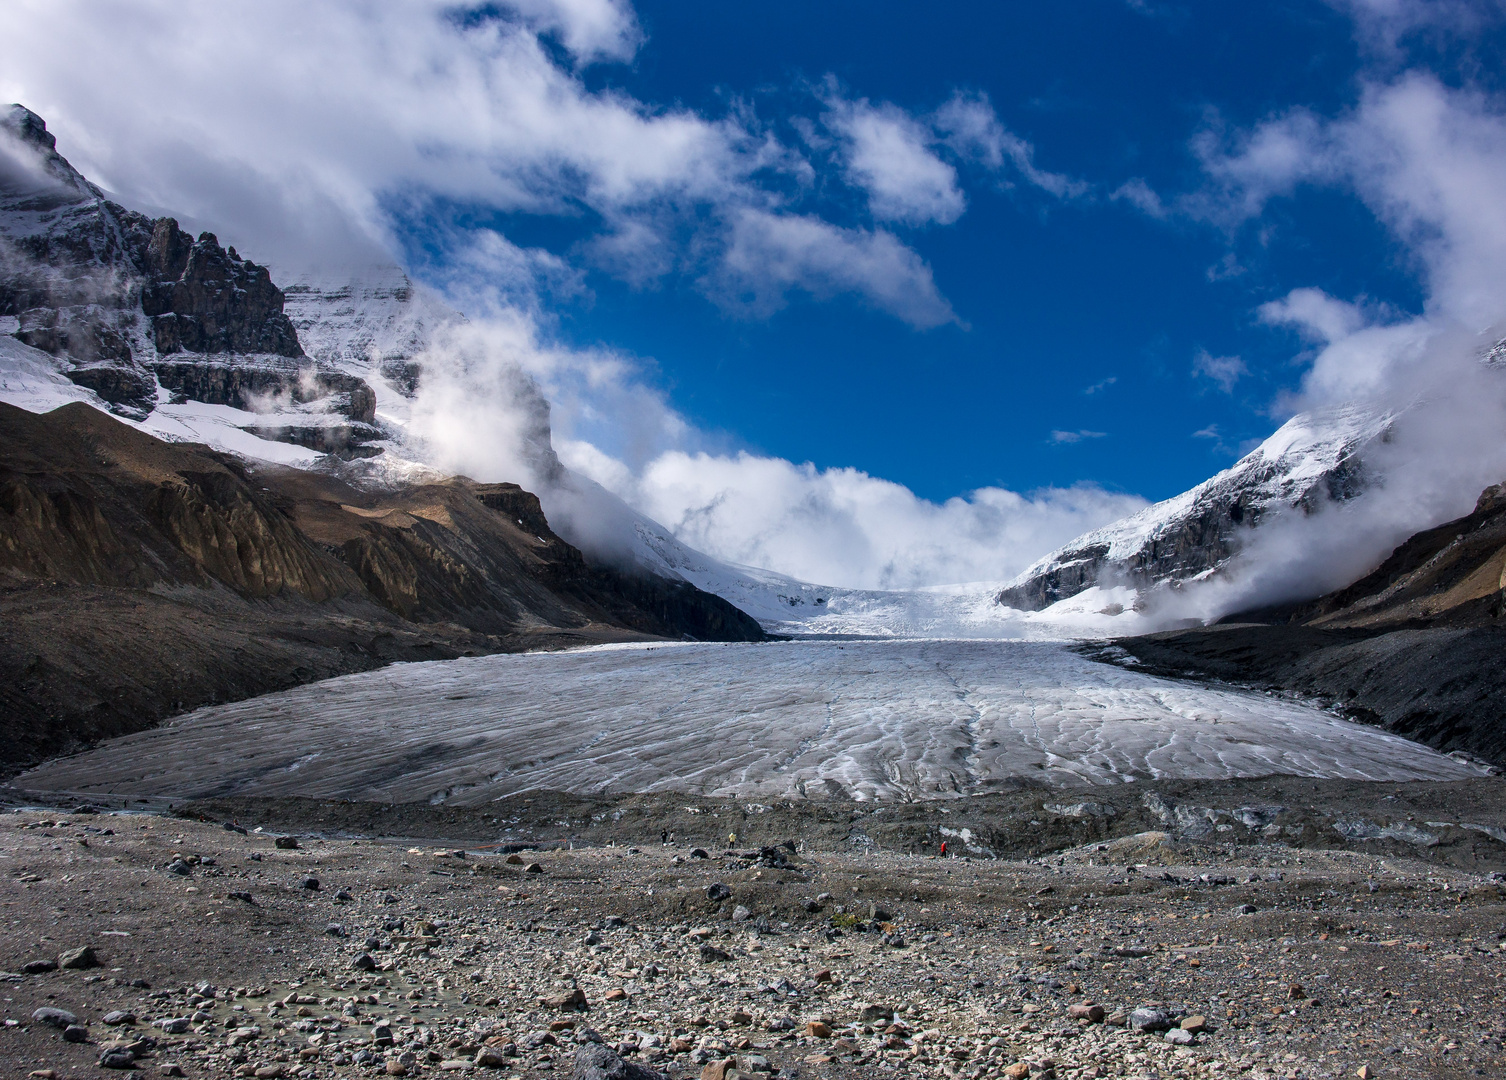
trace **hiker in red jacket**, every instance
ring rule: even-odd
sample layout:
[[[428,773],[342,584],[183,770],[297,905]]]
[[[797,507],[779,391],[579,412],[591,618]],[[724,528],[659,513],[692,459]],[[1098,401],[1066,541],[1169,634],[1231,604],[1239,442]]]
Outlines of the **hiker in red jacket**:
[[[940,848],[940,857],[947,858],[947,841],[942,841]]]

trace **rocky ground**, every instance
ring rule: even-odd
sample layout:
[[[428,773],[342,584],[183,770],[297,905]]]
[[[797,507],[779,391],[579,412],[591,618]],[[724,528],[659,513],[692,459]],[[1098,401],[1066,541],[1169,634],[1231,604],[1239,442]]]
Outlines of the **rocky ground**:
[[[598,839],[543,843],[562,806],[543,796],[494,806],[489,843],[358,837],[362,806],[334,807],[345,827],[283,840],[245,804],[236,826],[161,814],[20,809],[0,815],[0,998],[0,1074],[51,1077],[103,1076],[101,1061],[162,1075],[289,1077],[468,1074],[545,1077],[625,1060],[672,1076],[933,1077],[1456,1077],[1498,1074],[1503,1066],[1506,880],[1477,860],[1467,870],[1430,857],[1436,846],[1381,838],[1342,848],[1289,847],[1257,828],[1194,839],[1144,831],[1018,861],[910,854],[817,831],[776,845],[745,807],[701,801],[678,816],[642,813],[643,802],[597,800]],[[366,824],[407,823],[417,832],[476,831],[477,822],[372,806]],[[706,840],[724,827],[743,830],[731,847]]]

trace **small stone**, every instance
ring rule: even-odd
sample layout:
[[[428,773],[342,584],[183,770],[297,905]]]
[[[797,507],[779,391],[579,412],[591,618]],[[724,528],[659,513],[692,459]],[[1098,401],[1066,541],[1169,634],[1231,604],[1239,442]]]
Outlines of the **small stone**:
[[[62,953],[59,958],[59,967],[71,970],[87,969],[99,966],[99,962],[94,949],[88,946],[79,948]]]
[[[544,873],[544,868],[540,863],[534,862],[529,864],[525,868],[525,873],[540,874]]]
[[[588,1042],[578,1048],[574,1057],[571,1080],[664,1080],[662,1074],[643,1066],[627,1061],[600,1042]]]
[[[728,1080],[728,1074],[735,1071],[736,1065],[736,1058],[726,1058],[707,1063],[703,1068],[700,1075],[702,1080]]]
[[[347,937],[348,933],[344,925],[339,923],[331,923],[326,926],[324,933],[330,936],[342,938]]]
[[[542,1003],[547,1007],[562,1010],[578,1010],[586,1008],[588,1003],[584,991],[577,987],[569,991],[543,998]]]
[[[619,988],[613,988],[604,995],[604,1000],[610,1002],[621,1001],[628,998],[628,994],[623,990]]]
[[[826,1039],[831,1037],[832,1032],[829,1025],[821,1021],[811,1021],[806,1026],[806,1033],[809,1037]]]
[[[63,1037],[65,1041],[73,1043],[83,1043],[88,1041],[89,1035],[87,1028],[78,1024],[67,1025],[63,1032]]]
[[[1181,1029],[1197,1034],[1205,1030],[1207,1025],[1206,1017],[1201,1015],[1192,1015],[1183,1019],[1180,1024]]]
[[[815,974],[814,981],[819,984],[828,984],[832,983],[834,978],[832,972],[826,969],[822,969]]]
[[[183,1077],[186,1075],[181,1066],[175,1063],[164,1063],[159,1066],[159,1071],[160,1075],[171,1077]]]
[[[177,1017],[158,1020],[154,1022],[154,1026],[160,1028],[164,1033],[173,1035],[186,1033],[191,1028],[191,1019],[187,1017]]]
[[[1165,1030],[1172,1025],[1169,1019],[1161,1010],[1143,1007],[1135,1009],[1129,1016],[1128,1023],[1130,1028],[1143,1032],[1157,1032]]]
[[[121,1048],[106,1049],[101,1055],[98,1063],[101,1068],[126,1070],[135,1068],[135,1056],[128,1050]]]
[[[51,1007],[42,1007],[35,1010],[31,1015],[32,1021],[63,1029],[78,1023],[78,1018],[72,1013],[62,1009]]]
[[[1068,1013],[1072,1019],[1084,1020],[1090,1023],[1102,1023],[1105,1018],[1105,1011],[1101,1006],[1091,1003],[1082,1003],[1069,1006]]]
[[[57,1080],[58,1074],[55,1069],[46,1068],[31,1071],[28,1075],[31,1080]]]
[[[1021,1080],[1028,1076],[1030,1070],[1027,1062],[1021,1061],[1013,1064],[1004,1069],[1003,1076],[1011,1080]]]
[[[1374,1070],[1367,1065],[1361,1065],[1356,1072],[1356,1076],[1361,1080],[1373,1080],[1376,1074]]]
[[[743,1026],[751,1024],[753,1020],[753,1016],[744,1009],[737,1009],[729,1016],[729,1022],[734,1025]]]
[[[299,843],[296,837],[290,836],[279,836],[274,838],[274,844],[277,849],[294,850],[299,849]]]
[[[320,882],[317,877],[307,876],[301,880],[300,885],[301,888],[308,891],[318,891],[320,888]]]
[[[1258,909],[1252,904],[1246,903],[1240,905],[1234,909],[1236,914],[1241,915],[1252,915],[1256,914]]]
[[[136,1015],[128,1011],[122,1010],[114,1010],[103,1015],[102,1022],[109,1026],[132,1025],[138,1021]]]
[[[228,899],[245,903],[256,907],[254,899],[251,893],[247,891],[231,891],[226,894]]]
[[[26,962],[21,968],[21,972],[28,975],[35,975],[58,970],[58,962],[51,959],[43,959]]]
[[[190,876],[192,872],[190,865],[185,861],[181,859],[176,859],[168,865],[166,869],[170,873],[180,876]]]
[[[1292,983],[1288,989],[1288,996],[1289,1000],[1304,1000],[1307,996],[1305,989],[1300,983]]]
[[[719,962],[731,960],[731,955],[724,950],[703,941],[699,950],[700,959],[704,962]]]
[[[518,853],[511,853],[504,860],[506,864],[513,865],[523,865],[525,860]]]
[[[367,972],[375,971],[378,965],[370,953],[364,952],[357,956],[352,960],[350,965],[352,969]]]
[[[1192,1045],[1195,1041],[1194,1033],[1177,1027],[1167,1030],[1163,1036],[1166,1042],[1176,1045]]]
[[[284,1069],[282,1065],[278,1064],[272,1064],[256,1068],[253,1074],[256,1080],[280,1080],[284,1075]]]
[[[491,1046],[482,1046],[477,1052],[474,1062],[478,1066],[490,1068],[500,1068],[507,1066],[507,1059],[505,1055],[499,1048]]]
[[[407,1069],[405,1065],[395,1058],[389,1058],[385,1064],[385,1074],[391,1076],[407,1076]]]
[[[742,905],[737,905],[732,914],[732,922],[742,922],[747,920],[752,917],[752,912],[746,907]]]
[[[706,887],[706,894],[709,900],[719,902],[728,898],[731,896],[731,889],[723,883],[716,882]]]
[[[694,848],[690,853],[690,857],[693,859],[708,859],[709,855],[708,852],[701,848]]]

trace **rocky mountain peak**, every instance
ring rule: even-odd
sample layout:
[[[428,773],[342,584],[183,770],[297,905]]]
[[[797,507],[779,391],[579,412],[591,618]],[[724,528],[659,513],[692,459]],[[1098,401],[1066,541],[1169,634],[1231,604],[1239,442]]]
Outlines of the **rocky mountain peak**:
[[[27,144],[46,151],[56,151],[56,139],[47,129],[45,121],[39,116],[21,104],[15,103],[9,107],[0,126]]]

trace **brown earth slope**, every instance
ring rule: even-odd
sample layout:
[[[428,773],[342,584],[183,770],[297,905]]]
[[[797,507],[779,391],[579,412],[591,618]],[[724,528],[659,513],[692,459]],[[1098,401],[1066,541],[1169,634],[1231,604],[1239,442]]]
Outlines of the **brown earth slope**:
[[[1370,574],[1348,587],[1307,602],[1234,615],[1213,626],[1119,640],[1113,644],[1142,664],[1162,674],[1207,676],[1314,695],[1335,703],[1351,716],[1448,752],[1464,752],[1506,766],[1506,663],[1506,484],[1485,490],[1472,514],[1411,537]]]
[[[550,531],[536,497],[514,485],[478,485],[462,478],[376,493],[359,490],[331,477],[275,468],[253,471],[243,462],[200,446],[167,444],[80,403],[39,416],[0,403],[0,768],[11,769],[87,742],[145,728],[176,712],[392,662],[649,637],[756,640],[764,636],[754,621],[726,602],[684,584],[593,565]]]

